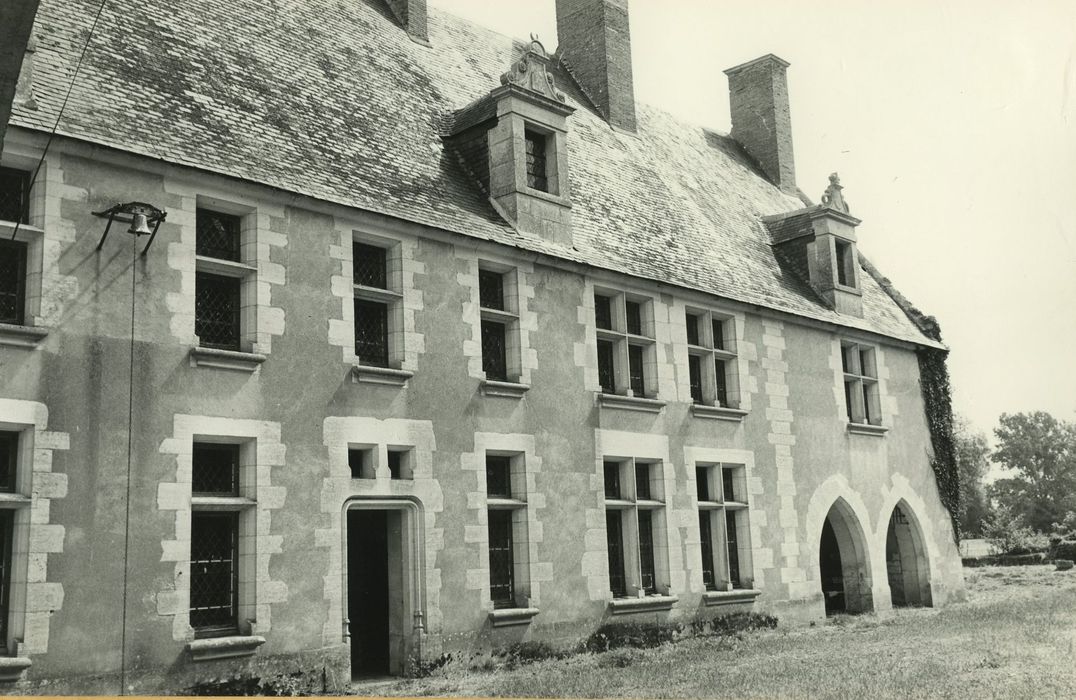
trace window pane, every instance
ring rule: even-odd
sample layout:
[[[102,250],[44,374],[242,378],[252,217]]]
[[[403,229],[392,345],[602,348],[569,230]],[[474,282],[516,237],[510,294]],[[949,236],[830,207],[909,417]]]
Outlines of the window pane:
[[[192,462],[192,492],[196,494],[231,495],[239,495],[239,454],[240,446],[236,444],[223,444],[195,443],[193,447]]]
[[[199,272],[196,276],[196,306],[195,331],[201,346],[232,350],[240,350],[240,282],[239,278],[227,277]]]
[[[388,467],[391,479],[402,479],[402,468],[404,453],[400,451],[391,450],[387,452]]]
[[[855,382],[853,381],[845,381],[844,386],[845,390],[846,408],[848,420],[854,422],[853,397],[853,393]]]
[[[712,590],[716,587],[716,583],[714,573],[714,557],[712,537],[710,512],[705,511],[699,511],[699,522],[701,542],[702,568],[703,581],[704,585],[707,590]]]
[[[719,359],[715,359],[715,377],[716,399],[719,406],[729,406],[727,386],[727,378],[726,374],[727,370],[726,361]]]
[[[605,497],[608,499],[621,499],[620,476],[620,464],[616,462],[606,461],[604,464],[604,485]]]
[[[686,313],[687,341],[689,345],[700,345],[699,330],[699,316],[691,313]]]
[[[14,492],[15,484],[18,461],[18,433],[13,431],[2,431],[0,435],[0,492]]]
[[[30,172],[0,166],[0,220],[28,224]]]
[[[232,261],[240,261],[241,216],[229,214],[198,208],[196,212],[196,254],[203,256]]]
[[[382,366],[388,366],[388,309],[386,304],[362,299],[355,299],[355,352],[363,364]]]
[[[734,589],[742,588],[739,559],[737,521],[735,512],[729,511],[726,514],[726,532],[728,552],[729,572],[730,581]]]
[[[387,250],[383,248],[358,242],[353,242],[353,266],[354,284],[383,289],[387,289]]]
[[[351,478],[355,479],[359,478],[363,478],[363,470],[364,464],[372,463],[372,449],[349,449],[348,454],[348,458],[349,468],[351,472]]]
[[[595,315],[596,327],[600,329],[612,330],[611,298],[599,295],[595,295]]]
[[[655,575],[653,524],[652,512],[648,510],[638,510],[639,534],[639,550],[641,573],[641,586],[648,593],[652,594],[657,593]]]
[[[706,467],[696,467],[697,500],[702,501],[709,501],[713,500],[710,494],[709,475],[710,469]]]
[[[488,379],[503,381],[507,381],[506,336],[505,324],[484,319],[481,323],[482,343],[482,359],[483,369]]]
[[[870,395],[871,389],[871,385],[865,382],[861,384],[863,401],[864,417],[866,423],[873,423],[875,418],[873,414]]]
[[[643,335],[642,322],[642,315],[641,304],[631,301],[625,301],[627,332],[631,334],[639,335]]]
[[[526,150],[526,167],[528,187],[545,192],[549,191],[548,187],[546,149],[546,137],[531,130],[525,130]]]
[[[860,374],[863,376],[872,377],[876,377],[876,371],[875,371],[871,348],[859,348],[860,366]]]
[[[629,361],[629,370],[630,388],[635,396],[645,396],[645,382],[643,352],[643,348],[639,346],[633,346],[629,345],[628,349]]]
[[[741,498],[741,494],[737,493],[734,487],[734,477],[733,470],[723,468],[722,471],[723,500],[727,502],[733,501],[740,502]]]
[[[480,303],[481,307],[499,310],[504,310],[503,274],[493,271],[480,269],[479,273]]]
[[[190,623],[201,636],[234,633],[237,628],[238,588],[238,513],[216,513],[194,512],[191,521]]]
[[[612,341],[598,340],[597,345],[598,370],[600,387],[603,392],[611,394],[616,392],[615,376],[614,347]]]
[[[713,317],[712,323],[713,348],[723,350],[727,349],[726,347],[724,335],[725,329],[725,320]]]
[[[608,559],[610,585],[610,589],[614,596],[622,597],[627,595],[625,575],[621,515],[619,511],[607,510],[606,515]]]
[[[26,270],[26,247],[24,243],[0,240],[0,323],[7,323],[21,325],[24,321]]]
[[[636,491],[636,500],[651,500],[650,475],[650,465],[646,464],[637,464],[635,467]]]
[[[701,368],[701,361],[700,357],[693,355],[689,355],[689,371],[690,393],[693,402],[699,404],[703,403],[703,394]]]
[[[0,510],[0,650],[7,651],[8,626],[10,602],[10,591],[13,565],[12,560],[14,520],[14,510]]]
[[[842,366],[844,373],[857,374],[858,372],[854,362],[853,354],[856,349],[852,346],[847,346],[841,345]]]
[[[486,485],[488,497],[507,498],[512,498],[510,458],[505,456],[486,455]]]
[[[851,247],[849,243],[837,241],[836,244],[836,259],[838,283],[847,286],[851,284],[850,280],[851,266]]]
[[[488,515],[490,582],[490,594],[496,608],[512,607],[515,605],[513,571],[514,563],[512,521],[513,510],[489,510]]]

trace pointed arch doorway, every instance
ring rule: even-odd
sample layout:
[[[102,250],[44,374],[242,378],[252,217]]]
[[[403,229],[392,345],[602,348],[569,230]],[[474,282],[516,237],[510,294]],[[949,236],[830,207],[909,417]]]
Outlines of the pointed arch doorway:
[[[891,593],[892,606],[897,607],[932,606],[930,583],[929,561],[919,526],[906,503],[902,500],[894,508],[889,521],[886,543],[886,557],[888,581]]]
[[[838,499],[830,509],[823,523],[819,545],[819,566],[822,592],[827,616],[842,613],[856,613],[867,612],[873,609],[870,566],[866,540],[859,522],[851,508],[843,499]]]

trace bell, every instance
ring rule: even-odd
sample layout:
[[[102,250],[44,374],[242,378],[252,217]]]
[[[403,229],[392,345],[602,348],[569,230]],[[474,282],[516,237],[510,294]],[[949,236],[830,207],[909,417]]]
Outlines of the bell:
[[[136,235],[148,235],[152,232],[148,225],[147,216],[141,213],[134,213],[128,233]]]

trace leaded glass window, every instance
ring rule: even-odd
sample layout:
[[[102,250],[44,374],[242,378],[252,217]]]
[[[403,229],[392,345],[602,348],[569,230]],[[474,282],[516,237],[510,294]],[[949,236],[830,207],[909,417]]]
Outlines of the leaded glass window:
[[[513,510],[490,510],[488,514],[490,575],[490,590],[491,598],[497,608],[511,607],[515,606],[515,586],[513,573],[514,565],[514,555],[512,523]]]
[[[356,241],[353,245],[353,264],[354,284],[381,289],[387,289],[387,250],[384,248]]]
[[[0,220],[25,224],[30,223],[28,218],[31,172],[5,167],[0,167]]]
[[[612,330],[612,323],[611,300],[609,297],[596,294],[594,299],[595,305],[595,314],[596,328],[601,329]]]
[[[623,545],[622,520],[621,510],[606,510],[608,561],[610,588],[614,596],[622,597],[627,595]]]
[[[604,486],[605,498],[616,500],[621,498],[620,477],[620,463],[607,461],[603,464],[604,470]]]
[[[628,300],[625,304],[626,323],[627,333],[635,335],[643,335],[642,309],[640,303]]]
[[[19,433],[12,431],[0,431],[0,492],[13,492],[15,488],[18,458]]]
[[[0,240],[0,323],[6,323],[20,325],[24,322],[26,272],[26,244],[16,241]]]
[[[482,363],[486,378],[501,381],[507,381],[507,365],[506,328],[504,323],[493,321],[483,320],[481,324],[482,344]]]
[[[239,464],[240,444],[194,443],[192,457],[192,490],[194,494],[234,496],[239,494]]]
[[[701,368],[701,358],[696,355],[689,355],[689,371],[690,395],[694,403],[703,403],[703,390]]]
[[[505,310],[504,295],[504,274],[489,270],[480,269],[479,274],[480,306],[484,308],[499,310]]]
[[[741,538],[749,540],[746,478],[743,465],[713,464],[696,466],[703,583],[708,590],[723,590],[743,588],[752,582],[743,575],[744,570],[750,573],[750,549],[742,547]],[[711,493],[710,489],[720,486],[720,493]]]
[[[511,479],[511,461],[508,456],[486,455],[486,480],[487,496],[491,498],[512,498]]]
[[[651,497],[650,480],[650,464],[635,464],[636,494],[636,500],[649,500]]]
[[[615,384],[615,374],[614,345],[611,341],[599,340],[597,343],[597,352],[599,383],[602,391],[610,394],[615,393],[616,389]]]
[[[643,347],[636,345],[628,345],[629,367],[629,386],[635,396],[645,396],[644,354]]]
[[[546,150],[546,136],[531,130],[525,130],[526,150],[526,170],[528,187],[544,192],[549,192]]]
[[[728,392],[727,369],[726,361],[721,359],[715,359],[715,397],[718,406],[729,406]]]
[[[240,350],[240,279],[202,272],[197,272],[196,278],[195,331],[202,346],[231,350]]]
[[[355,331],[355,351],[361,363],[371,365],[384,367],[388,365],[388,306],[384,303],[357,298],[354,301]]]
[[[219,212],[199,207],[196,211],[196,255],[232,261],[240,261],[241,223],[241,216]]]
[[[653,520],[652,510],[638,510],[639,551],[641,572],[641,587],[647,594],[656,594],[654,547]]]
[[[713,590],[716,586],[714,567],[714,553],[710,514],[705,511],[699,511],[699,518],[702,558],[702,571],[704,587],[708,590]]]
[[[656,595],[662,585],[668,585],[667,560],[662,559],[664,581],[659,580],[656,542],[664,536],[664,491],[661,480],[661,462],[642,461],[630,458],[617,461],[612,459],[603,461],[604,495],[606,512],[607,542],[610,588],[614,597],[633,596],[637,590]],[[626,486],[630,492],[624,493],[621,486]],[[634,524],[638,526],[633,532],[630,526]]]
[[[699,316],[693,313],[687,312],[686,317],[687,340],[688,344],[697,346],[700,345],[699,324]]]
[[[647,397],[653,395],[657,387],[656,378],[650,376],[655,365],[655,345],[652,337],[648,336],[649,301],[627,299],[625,294],[601,292],[594,295],[598,380],[602,393]]]
[[[729,568],[729,577],[731,585],[735,589],[742,588],[740,569],[738,541],[737,520],[737,513],[733,511],[726,511],[726,537],[728,550]]]
[[[190,623],[198,637],[220,636],[237,633],[238,623],[238,512],[197,512],[192,513],[191,528],[190,597]]]

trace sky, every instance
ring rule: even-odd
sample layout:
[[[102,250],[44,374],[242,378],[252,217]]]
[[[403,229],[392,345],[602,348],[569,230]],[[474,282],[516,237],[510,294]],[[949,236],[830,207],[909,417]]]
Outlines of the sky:
[[[864,221],[857,229],[860,250],[918,307],[938,318],[950,355],[954,410],[990,437],[1000,414],[1043,409],[1061,419],[1076,420],[1076,3],[1069,0],[898,2],[763,0],[749,3],[706,0],[630,0],[630,25],[636,100],[659,107],[698,124],[726,132],[730,129],[726,69],[770,52],[790,62],[788,77],[798,186],[818,202],[831,172],[838,171],[853,214]],[[551,52],[557,44],[554,0],[430,0],[430,4],[516,38],[536,33]]]

